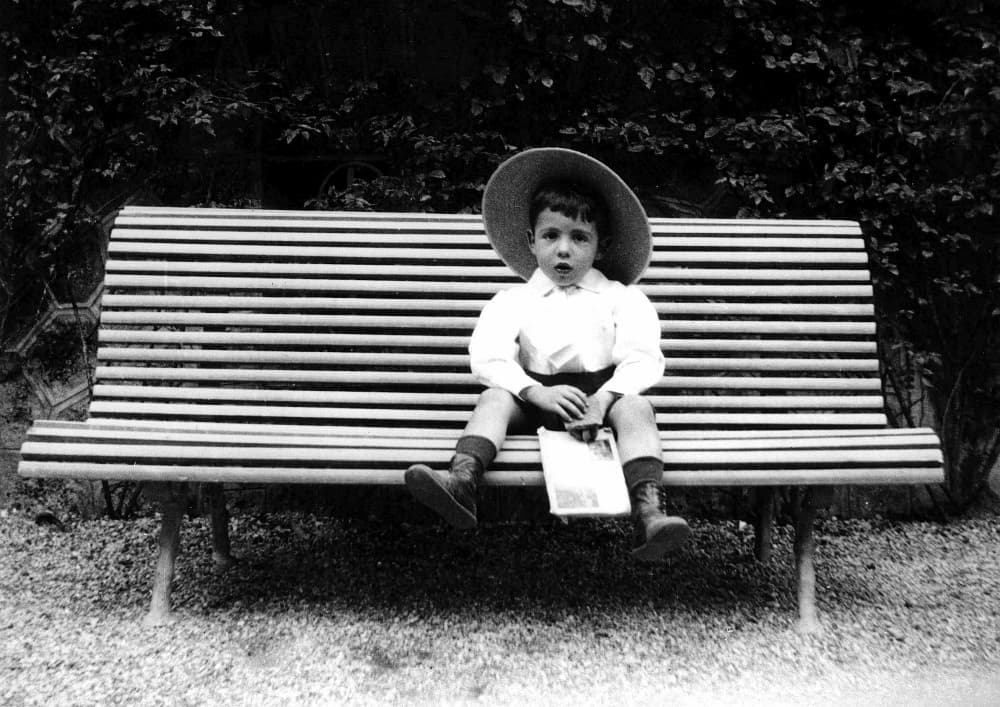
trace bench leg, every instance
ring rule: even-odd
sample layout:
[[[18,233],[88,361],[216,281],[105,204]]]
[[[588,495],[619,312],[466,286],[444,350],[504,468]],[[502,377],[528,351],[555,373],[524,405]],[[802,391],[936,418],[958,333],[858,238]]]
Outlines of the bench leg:
[[[759,562],[767,562],[771,559],[773,540],[772,534],[773,528],[773,521],[776,493],[776,489],[772,487],[759,487],[754,490],[754,504],[756,509],[754,547],[755,556]]]
[[[226,570],[232,567],[238,561],[231,553],[231,549],[229,533],[229,516],[225,502],[224,490],[222,484],[204,484],[204,491],[208,502],[211,520],[213,543],[213,559],[217,567],[221,570]]]
[[[152,627],[171,623],[174,619],[171,610],[170,599],[176,559],[179,549],[180,530],[187,503],[187,489],[185,484],[149,484],[144,491],[160,504],[162,517],[158,543],[158,554],[150,607],[143,621],[143,625]]]
[[[796,510],[794,552],[798,585],[798,597],[799,615],[798,630],[802,633],[818,633],[822,630],[816,606],[815,593],[815,542],[813,532],[817,509],[829,504],[832,497],[832,489],[825,487],[800,488],[796,490]]]

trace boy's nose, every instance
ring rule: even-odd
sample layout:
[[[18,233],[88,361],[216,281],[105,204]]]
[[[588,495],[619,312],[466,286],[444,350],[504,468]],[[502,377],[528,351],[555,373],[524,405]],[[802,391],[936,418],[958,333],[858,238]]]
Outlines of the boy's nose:
[[[570,250],[570,240],[567,238],[560,238],[557,244],[557,252],[561,255],[568,255]]]

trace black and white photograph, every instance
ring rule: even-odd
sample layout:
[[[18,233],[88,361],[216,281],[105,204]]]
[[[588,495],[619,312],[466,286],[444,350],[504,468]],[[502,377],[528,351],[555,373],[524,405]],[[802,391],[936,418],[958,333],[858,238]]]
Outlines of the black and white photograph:
[[[520,706],[993,707],[1000,697],[1000,1],[964,0],[0,0],[0,705],[12,707]]]

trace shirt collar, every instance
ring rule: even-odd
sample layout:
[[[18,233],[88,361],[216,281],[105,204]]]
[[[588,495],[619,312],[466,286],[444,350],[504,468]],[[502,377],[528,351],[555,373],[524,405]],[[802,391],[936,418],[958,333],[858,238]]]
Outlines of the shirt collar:
[[[579,288],[593,292],[598,293],[604,290],[610,282],[603,273],[595,268],[591,268],[577,284]],[[540,268],[536,268],[532,275],[527,282],[527,286],[539,295],[546,295],[558,287],[544,274]]]

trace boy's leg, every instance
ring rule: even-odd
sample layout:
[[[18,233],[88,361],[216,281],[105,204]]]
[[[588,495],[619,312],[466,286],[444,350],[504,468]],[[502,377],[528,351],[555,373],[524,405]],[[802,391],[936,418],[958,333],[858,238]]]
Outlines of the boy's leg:
[[[615,431],[620,456],[623,460],[623,470],[632,505],[632,515],[635,522],[632,553],[636,558],[647,561],[654,561],[680,547],[690,535],[690,530],[683,518],[665,515],[660,509],[661,484],[663,471],[661,442],[655,419],[655,413],[649,401],[639,395],[622,396],[612,407],[607,416],[608,422]]]
[[[405,482],[414,498],[435,511],[451,525],[460,528],[474,528],[477,523],[476,500],[479,482],[503,443],[509,427],[523,421],[526,416],[510,393],[499,388],[490,388],[482,393],[461,438],[457,442],[448,472],[440,472],[421,464],[411,465],[404,475]]]

